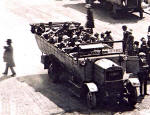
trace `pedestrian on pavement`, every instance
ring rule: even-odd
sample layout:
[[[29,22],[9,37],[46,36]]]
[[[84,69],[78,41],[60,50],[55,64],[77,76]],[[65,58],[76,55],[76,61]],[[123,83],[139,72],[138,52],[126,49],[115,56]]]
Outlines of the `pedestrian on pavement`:
[[[7,46],[4,46],[5,51],[4,52],[3,58],[5,63],[6,61],[6,65],[5,72],[2,74],[7,75],[8,73],[8,72],[9,67],[12,73],[11,77],[12,76],[15,76],[16,74],[16,72],[15,72],[13,67],[15,67],[15,65],[13,57],[13,49],[12,44],[11,46],[12,40],[11,39],[7,39],[6,43],[7,41]]]
[[[143,52],[140,52],[139,55],[139,62],[140,70],[138,74],[138,76],[140,83],[140,94],[141,96],[148,95],[147,90],[147,82],[149,74],[149,69],[148,71],[149,67],[147,63],[146,56],[147,55]],[[144,93],[143,91],[144,89]]]
[[[129,33],[127,30],[127,26],[125,25],[122,26],[123,34],[123,50],[124,54],[127,48],[127,44]]]

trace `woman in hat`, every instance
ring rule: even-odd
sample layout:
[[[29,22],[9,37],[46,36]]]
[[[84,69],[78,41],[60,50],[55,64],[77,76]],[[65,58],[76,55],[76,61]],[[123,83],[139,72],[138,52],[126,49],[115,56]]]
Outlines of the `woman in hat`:
[[[109,42],[107,44],[111,47],[113,48],[113,40],[114,42],[113,38],[110,33],[112,32],[110,31],[106,31],[105,33],[106,35],[104,39],[104,41]]]
[[[12,73],[11,77],[12,76],[15,76],[16,74],[16,73],[13,68],[14,66],[15,68],[15,65],[13,57],[13,47],[11,46],[12,40],[11,39],[7,39],[6,43],[7,41],[7,46],[4,46],[5,51],[4,52],[3,58],[5,63],[6,61],[6,65],[5,72],[2,74],[7,75],[8,73],[8,72],[9,67]]]

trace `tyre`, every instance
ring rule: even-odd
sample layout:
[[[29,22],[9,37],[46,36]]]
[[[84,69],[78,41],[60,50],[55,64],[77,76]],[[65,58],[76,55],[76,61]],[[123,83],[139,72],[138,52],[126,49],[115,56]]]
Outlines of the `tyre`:
[[[54,64],[51,63],[49,66],[48,70],[48,74],[53,83],[57,83],[59,81],[59,77],[58,72],[55,71],[55,67]]]
[[[138,98],[137,93],[136,87],[130,86],[128,90],[129,93],[128,100],[129,105],[134,106],[137,102],[137,96]]]
[[[93,109],[95,108],[97,104],[96,101],[96,94],[93,92],[88,92],[86,96],[87,101],[86,99],[88,107],[88,108]]]

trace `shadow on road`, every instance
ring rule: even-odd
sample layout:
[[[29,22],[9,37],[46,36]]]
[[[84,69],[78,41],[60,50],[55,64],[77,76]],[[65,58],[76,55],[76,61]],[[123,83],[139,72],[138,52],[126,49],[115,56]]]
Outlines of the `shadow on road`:
[[[106,113],[111,112],[109,113],[113,114],[117,112],[131,111],[135,108],[129,107],[129,106],[126,102],[117,105],[117,104],[104,103],[98,104],[98,106],[97,108],[93,110],[89,110],[86,106],[85,102],[82,100],[74,96],[70,91],[70,89],[66,83],[60,83],[54,84],[46,74],[37,74],[39,75],[34,75],[19,77],[17,79],[18,81],[23,82],[27,84],[33,88],[34,88],[36,92],[40,92],[43,96],[47,97],[48,99],[54,103],[60,108],[61,108],[66,112],[78,112],[84,114],[101,113]]]
[[[112,12],[100,6],[102,5],[99,4],[94,4],[93,9],[93,13],[95,14],[93,14],[95,19],[101,20],[101,21],[115,24],[116,23],[137,23],[137,21],[140,21],[139,15],[135,15],[130,13],[122,14],[120,18],[116,19],[113,19],[111,13],[109,12]],[[85,3],[81,3],[77,4],[72,4],[64,5],[64,7],[69,7],[79,11],[85,14],[86,14],[86,12]]]

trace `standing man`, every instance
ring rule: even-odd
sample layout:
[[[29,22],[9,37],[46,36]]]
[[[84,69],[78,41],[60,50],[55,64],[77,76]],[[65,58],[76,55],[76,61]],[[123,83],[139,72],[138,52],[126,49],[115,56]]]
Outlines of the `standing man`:
[[[147,82],[149,74],[149,69],[148,71],[149,67],[147,63],[146,56],[147,55],[143,52],[140,52],[139,55],[139,62],[140,70],[138,74],[138,76],[140,83],[140,94],[141,96],[148,95],[147,90]],[[144,93],[143,91],[144,89]]]
[[[147,55],[148,46],[145,38],[143,36],[141,39],[141,43],[142,42],[140,47],[140,51],[146,53]]]
[[[128,36],[127,41],[126,45],[127,43],[127,54],[130,56],[134,55],[133,54],[133,48],[134,40],[134,36],[132,34],[132,29],[130,29],[128,33],[129,33]]]
[[[86,4],[86,6],[85,6],[87,9],[87,21],[85,26],[87,27],[85,28],[90,28],[90,29],[93,35],[93,29],[95,26],[94,24],[93,13],[91,8],[91,4]]]
[[[122,26],[123,34],[123,53],[124,51],[124,54],[127,49],[127,44],[129,33],[127,30],[127,26],[125,25]]]
[[[13,47],[11,46],[12,40],[11,39],[7,39],[6,43],[7,41],[7,46],[4,46],[5,51],[4,52],[3,58],[5,63],[6,61],[6,65],[5,72],[2,74],[7,75],[8,73],[8,72],[9,67],[12,73],[11,77],[12,76],[15,76],[16,74],[16,73],[13,68],[14,66],[15,68],[15,65],[13,57]]]

